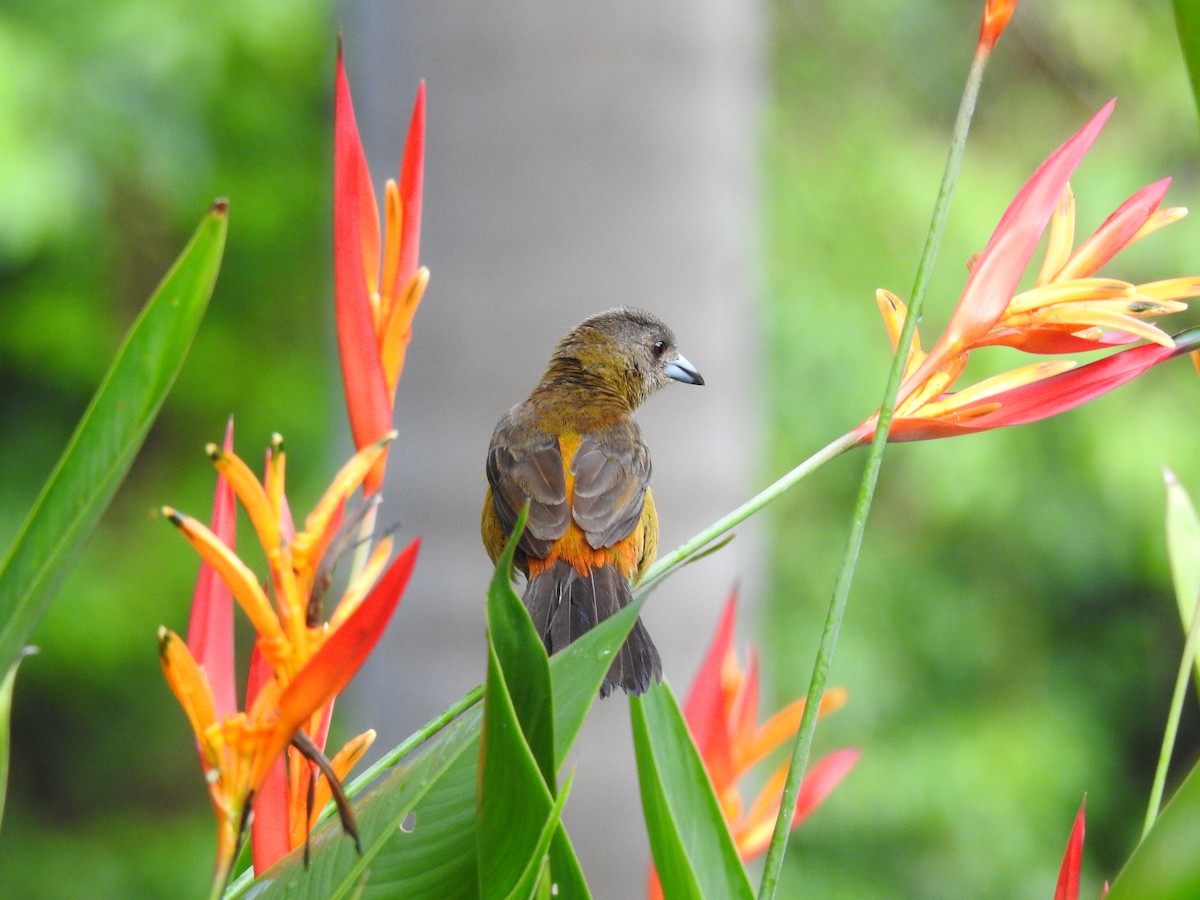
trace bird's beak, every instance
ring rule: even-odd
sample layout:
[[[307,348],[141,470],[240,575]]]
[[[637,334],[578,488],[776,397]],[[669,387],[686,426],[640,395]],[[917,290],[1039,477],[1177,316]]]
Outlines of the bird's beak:
[[[665,367],[666,375],[670,378],[683,383],[698,385],[704,385],[704,379],[686,358],[679,355]]]

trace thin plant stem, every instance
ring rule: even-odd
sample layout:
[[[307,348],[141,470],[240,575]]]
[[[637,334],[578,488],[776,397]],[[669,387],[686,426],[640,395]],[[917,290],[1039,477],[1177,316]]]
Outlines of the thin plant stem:
[[[370,782],[387,769],[395,765],[415,749],[438,733],[478,703],[483,696],[483,685],[478,685],[415,732],[369,767],[363,770],[346,788],[346,795],[352,798],[368,786]]]
[[[1180,717],[1192,669],[1195,663],[1197,648],[1200,644],[1200,597],[1198,597],[1192,615],[1171,702],[1142,832],[1143,840],[1150,831],[1157,818],[1161,806],[1167,773],[1177,734]]]
[[[857,445],[861,440],[852,431],[833,441],[801,463],[750,499],[655,562],[647,571],[641,582],[644,586],[664,576],[671,570],[683,563],[690,557],[781,496],[822,465]]]
[[[881,465],[908,349],[911,345],[951,202],[982,77],[989,54],[978,50],[972,63],[956,119],[947,160],[912,293],[911,301],[885,388],[874,436],[856,501],[851,525],[817,653],[805,707],[794,745],[776,822],[766,859],[758,896],[760,900],[775,897],[798,794],[811,749],[818,714],[832,663],[873,495]]]

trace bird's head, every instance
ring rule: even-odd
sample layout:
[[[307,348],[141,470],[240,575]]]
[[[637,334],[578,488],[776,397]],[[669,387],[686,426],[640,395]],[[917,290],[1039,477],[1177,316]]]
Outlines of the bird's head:
[[[569,372],[578,378],[596,383],[622,396],[633,410],[654,392],[672,380],[703,386],[705,380],[679,351],[674,334],[666,324],[648,312],[626,307],[618,307],[588,318],[565,335],[555,350],[551,370],[558,369],[560,376]]]

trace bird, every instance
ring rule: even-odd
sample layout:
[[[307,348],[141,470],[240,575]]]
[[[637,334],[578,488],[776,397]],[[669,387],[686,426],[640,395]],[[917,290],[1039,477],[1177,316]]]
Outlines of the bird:
[[[651,459],[633,414],[649,396],[672,381],[702,386],[705,380],[678,349],[673,331],[657,317],[640,309],[618,307],[587,318],[559,340],[542,379],[527,399],[503,414],[492,435],[486,462],[487,487],[481,522],[483,544],[495,565],[526,503],[530,504],[526,526],[516,549],[514,567],[527,577],[523,600],[548,653],[554,654],[632,601],[632,589],[654,560],[657,551],[658,519],[650,487]],[[602,698],[618,687],[636,696],[662,677],[662,663],[657,649],[639,618],[611,665],[599,693]]]

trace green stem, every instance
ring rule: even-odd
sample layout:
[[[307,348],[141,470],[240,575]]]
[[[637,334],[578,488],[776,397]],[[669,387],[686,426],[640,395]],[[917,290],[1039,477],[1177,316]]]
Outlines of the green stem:
[[[837,642],[875,488],[907,354],[910,347],[945,224],[988,54],[978,51],[973,60],[956,120],[947,161],[913,289],[911,301],[884,392],[875,433],[855,506],[854,513],[816,658],[805,707],[795,742],[758,896],[760,900],[775,897],[798,794],[811,748],[818,714]]]
[[[756,495],[654,563],[642,578],[641,585],[646,585],[664,576],[706,546],[755,513],[784,494],[813,471],[839,455],[858,445],[863,438],[855,432],[850,432],[827,445]]]
[[[415,732],[369,767],[361,772],[346,788],[346,795],[352,798],[366,788],[370,782],[387,769],[395,765],[415,749],[447,726],[477,703],[483,697],[483,685],[474,688]]]
[[[1192,616],[1174,689],[1152,787],[1151,794],[1142,833],[1143,840],[1151,829],[1158,815],[1161,805],[1167,773],[1175,742],[1184,699],[1200,640],[1200,597],[1198,597]]]

